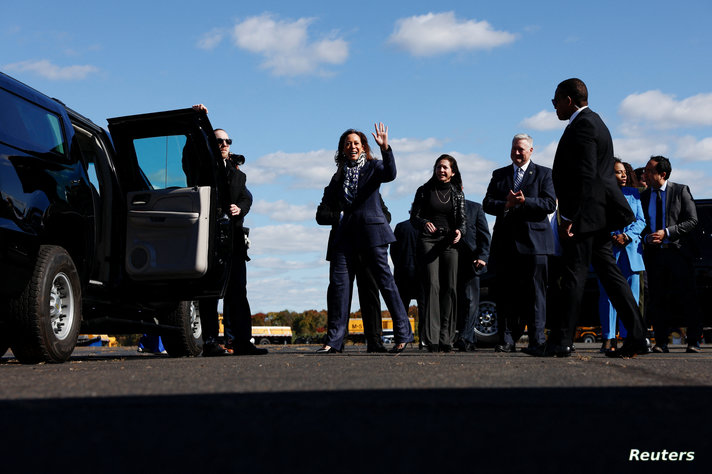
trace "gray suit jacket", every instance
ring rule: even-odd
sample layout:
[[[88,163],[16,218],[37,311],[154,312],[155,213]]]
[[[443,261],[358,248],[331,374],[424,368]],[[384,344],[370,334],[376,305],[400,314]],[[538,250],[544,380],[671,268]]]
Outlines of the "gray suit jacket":
[[[665,220],[668,235],[669,244],[684,249],[686,237],[689,236],[697,225],[698,221],[695,205],[690,191],[688,186],[668,181],[667,186],[665,200],[666,215]],[[646,221],[646,226],[641,235],[643,239],[652,232],[652,227],[649,214],[649,205],[652,194],[651,187],[641,193],[641,201]]]

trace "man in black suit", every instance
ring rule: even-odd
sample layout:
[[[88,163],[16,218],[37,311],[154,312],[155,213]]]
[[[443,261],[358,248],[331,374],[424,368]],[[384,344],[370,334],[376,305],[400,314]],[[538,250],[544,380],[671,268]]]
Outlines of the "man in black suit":
[[[499,344],[494,349],[499,352],[516,352],[516,342],[522,336],[524,323],[529,326],[529,348],[536,348],[545,344],[546,294],[548,272],[548,255],[554,254],[554,241],[548,217],[556,208],[556,200],[552,178],[551,169],[532,162],[533,140],[528,134],[518,134],[513,137],[510,157],[513,164],[494,171],[483,202],[484,212],[496,216],[491,249],[497,296]]]
[[[487,264],[489,257],[491,239],[487,220],[480,204],[469,200],[465,200],[466,231],[458,246],[458,288],[457,325],[458,337],[454,345],[460,352],[475,351],[476,343],[476,338],[474,329],[479,312],[480,290],[480,276]]]
[[[646,305],[648,319],[654,326],[656,344],[653,348],[653,352],[668,353],[668,339],[673,321],[681,314],[686,316],[688,325],[687,338],[687,353],[700,353],[701,319],[695,287],[693,261],[694,255],[687,239],[698,223],[695,205],[688,186],[668,181],[672,170],[670,160],[662,156],[652,156],[645,167],[646,182],[649,187],[640,195],[647,226],[641,234],[644,240],[644,254],[645,264],[648,274],[649,300]]]
[[[610,231],[624,227],[634,219],[633,213],[615,180],[614,173],[613,142],[609,131],[599,116],[588,108],[588,93],[586,85],[579,79],[573,78],[559,83],[552,101],[559,119],[570,121],[559,142],[554,160],[552,177],[559,204],[558,226],[562,255],[561,295],[559,299],[561,321],[552,321],[552,336],[543,351],[533,351],[532,355],[551,356],[569,356],[589,268],[591,264],[629,334],[620,350],[606,352],[607,357],[630,357],[648,352],[643,322],[639,309],[628,284],[616,263],[612,250]]]

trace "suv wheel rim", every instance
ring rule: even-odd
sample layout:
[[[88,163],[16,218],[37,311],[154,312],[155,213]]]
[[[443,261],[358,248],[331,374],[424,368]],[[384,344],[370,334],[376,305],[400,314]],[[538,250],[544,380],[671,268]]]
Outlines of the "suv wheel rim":
[[[195,339],[200,339],[202,336],[202,328],[198,303],[193,300],[190,304],[190,323],[192,330],[192,334]]]
[[[72,286],[68,276],[64,273],[58,273],[53,280],[50,292],[49,307],[50,322],[52,330],[56,338],[63,341],[70,333],[73,327],[75,306],[74,296]]]

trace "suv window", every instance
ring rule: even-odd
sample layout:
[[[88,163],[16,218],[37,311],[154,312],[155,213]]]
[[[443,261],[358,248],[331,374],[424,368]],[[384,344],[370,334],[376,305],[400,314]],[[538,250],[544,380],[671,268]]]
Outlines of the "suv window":
[[[24,151],[40,154],[49,154],[65,158],[67,148],[60,117],[53,113],[33,103],[0,88],[0,121],[3,125],[0,129],[0,141]]]
[[[187,187],[186,173],[183,168],[183,163],[192,148],[192,144],[185,135],[171,135],[134,139],[133,144],[139,166],[150,183],[153,189],[163,189],[171,187]]]

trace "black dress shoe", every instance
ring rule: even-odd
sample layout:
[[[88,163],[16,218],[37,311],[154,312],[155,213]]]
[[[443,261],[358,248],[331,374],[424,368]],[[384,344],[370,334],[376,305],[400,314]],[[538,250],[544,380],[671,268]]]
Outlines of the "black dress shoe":
[[[460,352],[466,352],[467,350],[468,343],[464,340],[463,339],[459,339],[455,342],[453,347],[459,351]]]
[[[372,345],[368,345],[367,348],[367,353],[387,353],[388,351],[384,345],[382,344],[376,344]]]
[[[225,356],[230,355],[230,352],[216,342],[209,343],[204,343],[202,355],[205,357],[212,357]]]
[[[318,354],[324,354],[339,353],[342,352],[330,346],[326,345],[325,345],[315,351]]]
[[[499,344],[495,346],[495,352],[515,353],[516,351],[516,346],[513,344],[506,343],[508,344],[501,345],[503,344]]]
[[[406,348],[410,342],[406,342],[408,343],[396,343],[393,348],[392,348],[388,351],[389,353],[398,354],[402,353]]]
[[[644,339],[638,341],[626,340],[620,348],[616,350],[610,350],[605,353],[606,357],[617,358],[633,358],[637,355],[642,355],[650,353],[646,340]]]
[[[452,349],[456,349],[460,352],[476,352],[476,347],[474,343],[470,343],[463,339],[458,339],[455,343]]]
[[[529,348],[529,347],[522,349],[522,352],[528,355],[539,357],[567,357],[571,356],[571,350],[570,346],[566,346],[555,344],[541,344],[541,345]]]
[[[234,355],[264,355],[268,353],[268,350],[264,348],[259,348],[252,344],[240,346],[234,345]]]
[[[554,353],[550,346],[546,344],[539,344],[541,345],[530,347],[522,348],[521,352],[531,356],[538,357],[553,357]]]
[[[574,351],[574,350],[573,346],[569,346],[555,345],[553,348],[554,356],[557,357],[570,357],[572,352]]]

